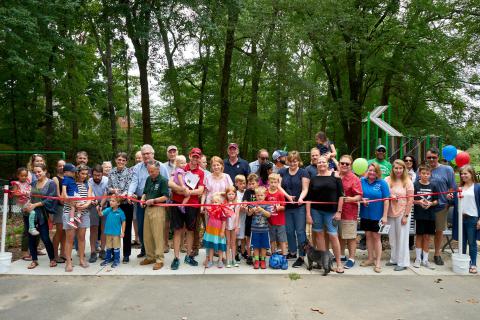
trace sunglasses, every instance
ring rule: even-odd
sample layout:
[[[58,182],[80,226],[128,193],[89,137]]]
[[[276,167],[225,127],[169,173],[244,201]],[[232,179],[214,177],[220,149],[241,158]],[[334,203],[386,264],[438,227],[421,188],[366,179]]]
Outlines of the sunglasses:
[[[432,156],[426,158],[429,160],[433,160],[438,159],[438,157]]]
[[[413,160],[409,159],[405,159],[404,162],[413,162]]]
[[[340,162],[340,164],[346,166],[350,166],[351,164],[352,163],[344,162]]]

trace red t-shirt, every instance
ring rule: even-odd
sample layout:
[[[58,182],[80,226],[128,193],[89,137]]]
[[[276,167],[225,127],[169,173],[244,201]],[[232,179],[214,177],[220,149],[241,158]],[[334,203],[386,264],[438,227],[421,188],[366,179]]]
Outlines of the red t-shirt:
[[[286,224],[285,219],[285,214],[284,210],[275,211],[277,210],[275,210],[272,215],[269,219],[270,224],[273,225],[277,226],[281,226]],[[278,190],[274,193],[270,193],[268,189],[266,195],[265,201],[270,201],[285,202],[285,197],[283,193]],[[285,204],[281,204],[279,205],[285,206]]]
[[[351,172],[341,178],[345,196],[352,197],[358,195],[363,195],[360,179],[352,172]],[[355,202],[351,203],[346,203],[344,202],[342,210],[341,219],[344,220],[357,220],[358,214],[358,203]]]
[[[204,186],[204,171],[198,167],[195,169],[190,169],[190,164],[187,164],[185,168],[185,172],[191,172],[191,173],[199,176],[199,181],[194,189],[198,189],[200,186]],[[174,192],[172,192],[172,201],[176,202],[177,203],[182,203],[183,199],[184,199],[184,195],[178,194]],[[200,203],[199,196],[197,195],[191,195],[189,199],[188,204],[198,204]]]

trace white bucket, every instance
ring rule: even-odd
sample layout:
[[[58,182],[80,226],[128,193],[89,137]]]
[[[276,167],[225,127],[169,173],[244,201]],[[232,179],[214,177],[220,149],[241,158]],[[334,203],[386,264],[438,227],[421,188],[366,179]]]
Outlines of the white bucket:
[[[469,272],[470,260],[470,256],[466,254],[462,254],[456,253],[452,255],[452,262],[453,272],[459,274],[468,274]]]
[[[6,273],[9,271],[11,263],[12,257],[12,253],[10,252],[2,252],[4,253],[0,253],[0,274],[2,273]]]

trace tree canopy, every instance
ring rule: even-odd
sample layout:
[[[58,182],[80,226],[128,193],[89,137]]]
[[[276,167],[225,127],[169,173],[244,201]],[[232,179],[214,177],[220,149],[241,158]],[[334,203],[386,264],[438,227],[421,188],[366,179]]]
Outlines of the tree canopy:
[[[137,0],[21,0],[3,0],[0,5],[0,150],[64,150],[70,157],[80,149],[88,151],[93,161],[111,159],[114,153],[121,150],[131,153],[144,143],[151,143],[160,155],[165,154],[166,146],[176,144],[185,154],[189,147],[200,146],[207,155],[225,155],[227,142],[238,142],[243,158],[252,158],[259,148],[307,151],[314,143],[314,134],[324,130],[342,153],[359,153],[362,120],[375,106],[389,104],[392,109],[391,125],[407,136],[437,135],[465,150],[480,138],[478,102],[480,90],[479,65],[480,0],[429,1],[425,0],[347,0],[343,1],[325,0],[183,0],[179,1]]]

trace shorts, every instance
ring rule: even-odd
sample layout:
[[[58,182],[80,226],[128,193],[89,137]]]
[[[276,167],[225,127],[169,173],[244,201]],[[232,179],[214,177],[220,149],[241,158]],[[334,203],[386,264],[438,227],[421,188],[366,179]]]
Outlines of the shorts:
[[[435,230],[436,232],[435,226],[436,224],[434,220],[415,220],[415,234],[418,235],[435,235]]]
[[[251,235],[251,247],[255,249],[270,249],[270,245],[269,232],[267,231],[263,232],[252,232]]]
[[[335,213],[328,212],[311,208],[311,214],[313,222],[312,231],[315,232],[323,232],[323,228],[326,227],[327,231],[330,235],[337,235],[338,233],[337,227],[338,223],[333,218]]]
[[[56,208],[56,212],[53,217],[53,220],[54,224],[63,224],[63,214],[64,206],[59,204],[58,204]]]
[[[448,206],[443,209],[442,210],[435,213],[435,229],[439,231],[442,231],[446,230],[447,226]]]
[[[287,238],[286,227],[285,225],[270,225],[269,227],[269,231],[270,241],[273,242],[287,242]]]
[[[356,239],[357,235],[357,221],[355,220],[341,220],[339,226],[339,231],[341,239],[345,240],[349,240]]]
[[[251,235],[251,229],[252,217],[254,216],[250,216],[246,215],[245,224],[245,236],[248,237]]]
[[[90,217],[88,209],[83,211],[80,218],[81,219],[81,223],[76,225],[79,228],[89,228],[90,226]],[[65,230],[69,230],[74,228],[67,224],[70,218],[69,213],[64,210],[63,219],[63,229]],[[68,208],[68,205],[65,205],[64,208]]]
[[[196,224],[197,218],[199,214],[199,208],[191,207],[185,207],[185,213],[183,213],[176,207],[172,207],[173,209],[171,213],[171,223],[173,223],[173,227],[176,231],[185,227],[189,231],[196,231]]]
[[[100,218],[98,214],[97,210],[95,206],[91,206],[89,209],[90,221],[90,226],[99,226],[100,220]]]
[[[246,213],[240,213],[239,216],[239,230],[237,234],[237,239],[244,239],[245,237],[245,233],[246,215],[247,217]]]
[[[120,236],[109,235],[105,235],[106,237],[106,248],[109,249],[116,249],[121,247],[121,241]]]
[[[360,229],[365,231],[376,232],[378,233],[379,229],[380,229],[379,224],[379,220],[374,220],[363,218],[361,218],[360,225]]]

